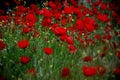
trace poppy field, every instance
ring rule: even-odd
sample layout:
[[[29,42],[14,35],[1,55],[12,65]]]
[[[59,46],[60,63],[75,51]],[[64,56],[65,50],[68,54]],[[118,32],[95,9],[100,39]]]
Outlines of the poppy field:
[[[34,4],[30,5],[30,7],[26,7],[23,5],[19,5],[14,9],[8,12],[7,15],[1,15],[0,18],[0,80],[115,80],[115,76],[120,74],[120,16],[113,10],[117,8],[111,2],[102,0],[97,1],[92,4],[87,0],[86,4],[82,3],[78,5],[78,4],[75,0],[71,0],[59,2],[59,0],[55,0],[55,2],[49,1],[43,4],[42,8],[37,7],[40,5]],[[1,9],[0,14],[5,13]]]

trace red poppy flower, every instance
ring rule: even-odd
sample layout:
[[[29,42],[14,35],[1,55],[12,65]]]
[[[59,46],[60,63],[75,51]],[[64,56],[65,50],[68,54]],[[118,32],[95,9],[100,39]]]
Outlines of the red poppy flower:
[[[2,33],[0,31],[0,40],[2,37]]]
[[[74,0],[70,0],[72,1],[71,2],[74,7],[78,7],[78,1]],[[69,1],[71,1],[69,0],[67,0]]]
[[[27,64],[30,60],[30,58],[26,56],[22,56],[21,55],[20,60],[22,64]]]
[[[29,42],[26,40],[19,40],[21,41],[17,41],[19,42],[17,43],[19,48],[22,48],[23,49],[28,47],[29,46]]]
[[[110,33],[107,33],[103,35],[103,39],[106,40],[111,40],[112,36]]]
[[[53,49],[48,47],[45,47],[44,50],[45,54],[50,55],[53,53]]]
[[[71,36],[67,36],[66,38],[66,42],[69,44],[74,44],[74,41],[72,37]]]
[[[76,53],[77,51],[77,50],[76,46],[72,45],[68,45],[69,52],[72,53]]]
[[[120,67],[116,67],[113,71],[115,75],[120,75]]]
[[[87,62],[92,60],[92,57],[91,56],[87,56],[82,59],[84,60],[82,61]]]
[[[66,37],[69,35],[63,35],[59,37],[61,41],[66,41]]]
[[[100,5],[100,9],[105,10],[109,9],[107,8],[107,4],[105,3],[101,3]]]
[[[96,67],[99,75],[103,76],[106,72],[106,68],[103,66],[98,66]]]
[[[26,33],[30,32],[31,29],[27,27],[24,27],[23,30],[24,33]]]
[[[5,2],[5,4],[6,6],[10,6],[9,2]]]
[[[119,60],[120,58],[120,51],[117,51],[117,56]]]
[[[52,9],[56,9],[56,4],[51,1],[49,1],[48,5],[49,3],[49,5]]]
[[[98,14],[97,18],[99,18],[97,19],[103,22],[108,22],[109,20],[108,15],[104,14]]]
[[[34,26],[37,20],[36,16],[34,14],[30,14],[30,13],[26,15],[26,25],[32,27]]]
[[[66,29],[61,27],[56,27],[55,30],[55,34],[59,36],[65,35],[66,33]]]
[[[44,18],[42,21],[42,26],[49,27],[51,25],[52,21],[52,19],[50,18]]]
[[[70,69],[66,67],[65,66],[62,70],[62,77],[65,78],[69,78],[70,76]]]
[[[27,71],[28,74],[32,74],[35,78],[36,75],[36,71],[35,68],[31,68]]]
[[[94,26],[90,24],[86,24],[86,27],[87,31],[92,32],[95,30]]]
[[[83,74],[88,77],[89,77],[93,76],[97,74],[97,72],[96,68],[91,66],[89,67],[83,66],[82,71],[83,69]]]
[[[58,19],[57,20],[61,18],[62,16],[62,14],[60,13],[55,13],[54,17],[56,18],[54,19]]]
[[[100,40],[101,36],[99,34],[95,34],[94,37],[95,39]]]
[[[72,6],[68,7],[64,7],[64,14],[72,14],[72,13],[74,9],[74,7]]]
[[[0,51],[4,49],[6,46],[5,42],[1,40],[0,41]]]
[[[15,24],[18,25],[21,23],[21,17],[19,16],[15,16],[14,19]],[[19,14],[18,12],[17,14]]]
[[[37,5],[35,4],[31,4],[30,7],[32,10],[36,11],[37,9]]]
[[[61,19],[61,23],[64,27],[66,25],[68,20],[66,20],[68,19],[64,17]]]
[[[51,13],[48,9],[44,9],[44,10],[43,14],[45,18],[51,18],[52,16],[52,11]]]
[[[83,21],[78,19],[77,18],[75,25],[76,23],[75,29],[80,30],[84,30],[85,28],[84,27],[85,25]]]

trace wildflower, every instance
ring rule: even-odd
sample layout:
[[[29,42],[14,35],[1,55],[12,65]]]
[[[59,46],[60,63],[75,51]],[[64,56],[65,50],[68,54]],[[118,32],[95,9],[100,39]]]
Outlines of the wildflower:
[[[106,68],[103,66],[100,65],[96,67],[97,69],[98,74],[102,76],[106,73]]]
[[[107,8],[107,4],[105,3],[101,3],[100,5],[100,9],[105,10],[109,9]]]
[[[4,41],[0,40],[0,51],[4,49],[6,47],[6,43]]]
[[[76,46],[72,45],[68,45],[69,52],[72,53],[76,53],[77,51],[77,50]]]
[[[29,63],[30,59],[30,58],[26,56],[22,56],[21,55],[20,60],[22,64],[26,64]]]
[[[100,40],[101,36],[99,34],[95,34],[94,37],[95,39]]]
[[[65,34],[66,34],[66,29],[61,27],[56,27],[55,30],[55,34],[59,36],[61,36]]]
[[[42,26],[47,27],[51,25],[52,21],[52,19],[50,18],[44,18],[42,21]]]
[[[84,60],[82,61],[87,62],[92,60],[92,57],[91,56],[87,56],[82,59]]]
[[[23,33],[27,33],[30,32],[30,28],[28,27],[24,27],[23,29]]]
[[[0,31],[0,40],[2,37],[2,33]]]
[[[26,40],[19,40],[21,41],[17,41],[19,42],[17,43],[19,48],[24,49],[28,47],[29,46],[29,42]]]
[[[117,56],[119,60],[120,58],[120,51],[117,51]]]
[[[51,1],[49,1],[48,5],[49,3],[49,5],[52,9],[56,9],[56,4]]]
[[[98,14],[97,19],[98,17],[98,21],[99,20],[106,23],[107,22],[109,21],[108,15],[104,14]]]
[[[28,74],[32,74],[35,78],[36,75],[36,71],[35,68],[31,68],[27,71]]]
[[[65,26],[66,25],[68,21],[67,18],[63,17],[61,20],[61,24]]]
[[[37,19],[34,14],[30,14],[30,13],[26,15],[26,25],[32,27],[34,26],[37,20]]]
[[[62,77],[65,78],[69,78],[70,76],[70,69],[68,67],[64,67],[62,70]]]
[[[74,41],[72,37],[71,36],[67,36],[66,38],[66,42],[69,44],[74,44]]]
[[[92,32],[95,30],[94,26],[90,24],[86,24],[86,27],[87,31]]]
[[[120,67],[116,67],[113,71],[114,74],[119,75],[120,75]]]
[[[53,49],[48,47],[45,47],[44,50],[45,54],[50,55],[53,53]]]
[[[83,66],[82,71],[83,69],[83,74],[88,77],[91,77],[97,74],[97,71],[95,67],[91,66],[89,67]]]

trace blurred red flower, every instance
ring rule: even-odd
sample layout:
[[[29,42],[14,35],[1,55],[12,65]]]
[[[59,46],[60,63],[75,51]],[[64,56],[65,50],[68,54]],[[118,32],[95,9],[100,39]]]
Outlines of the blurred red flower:
[[[2,33],[0,31],[0,40],[2,37]]]
[[[20,60],[22,64],[27,64],[30,60],[30,58],[26,56],[22,56],[21,55]]]
[[[86,24],[86,27],[87,31],[92,32],[95,30],[94,26],[91,24]]]
[[[61,20],[61,23],[64,27],[66,25],[68,21],[67,18],[63,17]]]
[[[95,39],[100,40],[101,36],[102,35],[96,34],[94,36]]]
[[[58,19],[57,20],[61,18],[62,16],[62,14],[60,12],[58,13],[59,12],[55,13],[54,17],[56,18],[54,19]]]
[[[116,67],[113,71],[115,75],[120,75],[120,67]]]
[[[0,51],[4,49],[6,47],[6,43],[4,41],[0,40]]]
[[[74,44],[74,40],[72,36],[67,36],[66,38],[66,42],[69,44]]]
[[[111,40],[112,36],[110,33],[107,33],[103,35],[103,40]]]
[[[97,68],[97,70],[98,74],[102,76],[106,73],[106,68],[105,67],[100,65],[100,66],[95,67]]]
[[[30,13],[26,15],[26,25],[30,27],[33,27],[35,24],[37,20],[36,16],[34,14],[30,14]]]
[[[56,27],[55,30],[55,34],[59,36],[65,35],[66,33],[66,29],[61,27]]]
[[[120,51],[117,51],[117,56],[120,60]]]
[[[85,23],[81,20],[77,19],[75,24],[75,26],[76,24],[75,29],[82,31],[85,29]]]
[[[49,27],[51,25],[52,21],[52,19],[50,18],[44,18],[42,21],[42,26],[47,27]]]
[[[77,50],[76,46],[72,45],[68,45],[69,52],[72,53],[76,53],[77,51]]]
[[[43,14],[45,18],[51,18],[52,16],[52,12],[47,9],[44,9]]]
[[[89,77],[93,76],[97,74],[97,72],[96,68],[91,66],[89,67],[83,66],[82,71],[83,69],[83,74],[88,77]]]
[[[87,62],[92,60],[92,57],[91,56],[87,56],[82,59],[84,60],[82,61]]]
[[[107,14],[98,14],[97,19],[98,17],[98,21],[99,20],[106,23],[107,21],[108,23],[109,19]]]
[[[74,9],[74,7],[72,6],[68,7],[64,7],[64,14],[72,14],[72,13]]]
[[[48,2],[49,6],[53,9],[56,9],[56,4],[51,1]]]
[[[28,27],[24,27],[23,29],[23,33],[27,33],[31,31],[32,30]]]
[[[45,47],[44,50],[45,54],[50,55],[53,53],[53,49],[48,47]]]
[[[29,42],[26,40],[20,40],[20,42],[19,40],[17,44],[18,46],[18,47],[23,49],[28,47],[29,46]]]
[[[6,6],[10,6],[9,2],[5,2],[5,4]]]
[[[101,3],[100,5],[100,9],[105,10],[109,9],[108,8],[106,3]]]
[[[36,11],[37,9],[37,5],[35,4],[31,4],[30,7],[32,10]]]
[[[28,74],[32,74],[35,78],[36,75],[36,71],[35,68],[31,68],[27,71]]]
[[[64,67],[62,70],[62,77],[65,78],[69,78],[70,76],[70,69],[68,67]]]

